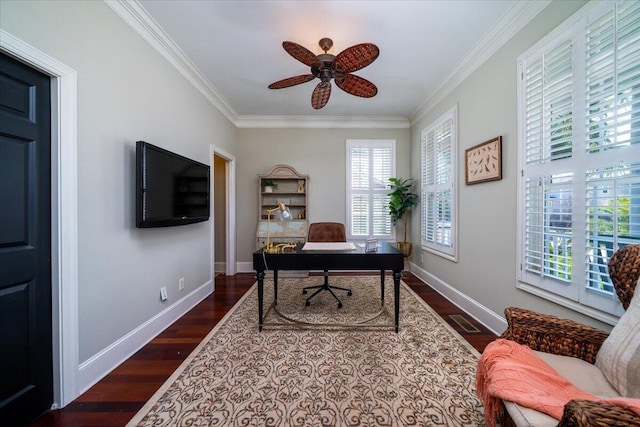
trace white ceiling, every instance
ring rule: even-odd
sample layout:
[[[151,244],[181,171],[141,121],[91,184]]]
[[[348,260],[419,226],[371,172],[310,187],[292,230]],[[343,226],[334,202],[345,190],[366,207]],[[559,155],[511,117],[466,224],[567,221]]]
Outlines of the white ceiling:
[[[409,117],[417,111],[433,91],[490,31],[496,32],[496,25],[517,2],[513,0],[347,1],[271,1],[137,0],[139,4],[168,37],[213,86],[224,103],[237,118],[264,117]],[[271,82],[296,75],[309,73],[309,68],[292,57],[282,48],[282,40],[294,41],[315,53],[322,53],[317,42],[324,37],[332,38],[335,44],[330,52],[335,55],[347,47],[363,42],[372,42],[380,47],[380,55],[374,63],[354,73],[375,83],[379,93],[369,100],[346,94],[334,84],[330,100],[322,110],[314,110],[310,105],[311,94],[318,80],[279,90],[266,88]]]

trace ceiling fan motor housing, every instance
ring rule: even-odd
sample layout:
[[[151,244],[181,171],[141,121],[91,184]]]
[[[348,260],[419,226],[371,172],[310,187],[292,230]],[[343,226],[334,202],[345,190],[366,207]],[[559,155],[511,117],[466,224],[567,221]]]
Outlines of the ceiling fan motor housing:
[[[335,77],[335,71],[332,65],[334,61],[335,55],[325,53],[317,55],[317,58],[321,64],[312,66],[311,69],[312,74],[313,74],[323,82],[328,82]]]

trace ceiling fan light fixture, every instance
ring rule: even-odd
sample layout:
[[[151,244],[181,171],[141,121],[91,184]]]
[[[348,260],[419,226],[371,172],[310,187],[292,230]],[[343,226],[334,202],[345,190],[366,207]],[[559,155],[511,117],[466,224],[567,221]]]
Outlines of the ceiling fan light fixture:
[[[332,39],[328,38],[322,38],[321,40],[320,38],[319,44],[320,48],[325,52],[325,55],[327,51],[330,50],[333,45],[333,43]]]

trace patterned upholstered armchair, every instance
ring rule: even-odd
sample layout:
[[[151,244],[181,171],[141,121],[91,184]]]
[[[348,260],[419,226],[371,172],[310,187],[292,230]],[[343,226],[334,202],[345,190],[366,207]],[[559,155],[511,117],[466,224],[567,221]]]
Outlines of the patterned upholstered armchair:
[[[580,323],[519,308],[510,307],[504,310],[509,328],[499,337],[515,341],[541,353],[541,358],[549,363],[545,358],[554,358],[543,354],[549,354],[574,357],[598,366],[596,359],[605,340],[610,335],[603,331]],[[609,261],[609,273],[617,294],[626,312],[611,333],[612,338],[623,322],[627,325],[640,325],[640,298],[635,298],[632,308],[628,309],[640,276],[640,245],[629,245],[618,250]],[[640,416],[628,409],[591,400],[571,400],[564,408],[564,414],[558,426],[640,426]],[[503,413],[502,426],[523,425],[556,425],[557,421],[546,415],[527,408],[520,407],[512,402],[503,402],[506,409]],[[631,336],[626,332],[630,342],[639,347],[640,335]],[[636,369],[636,377],[631,379],[636,390],[640,390]],[[572,370],[579,361],[567,364]],[[631,333],[637,333],[638,326],[632,326]],[[638,369],[638,355],[633,365]],[[552,365],[560,374],[565,375],[558,368]],[[630,320],[628,315],[634,315]],[[616,388],[615,380],[612,385]],[[573,374],[579,376],[585,374]]]

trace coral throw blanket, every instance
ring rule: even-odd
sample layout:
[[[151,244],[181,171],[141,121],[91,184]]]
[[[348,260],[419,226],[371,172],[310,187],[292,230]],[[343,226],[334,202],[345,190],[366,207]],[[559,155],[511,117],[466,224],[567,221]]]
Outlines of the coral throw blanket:
[[[498,339],[487,346],[479,360],[476,381],[476,390],[485,407],[485,420],[488,426],[495,426],[499,414],[502,409],[501,400],[507,400],[549,415],[559,420],[562,416],[565,404],[574,399],[581,399],[603,401],[630,409],[640,415],[640,399],[623,398],[603,399],[591,394],[583,392],[558,374],[555,370],[535,355],[530,348],[510,340]]]

